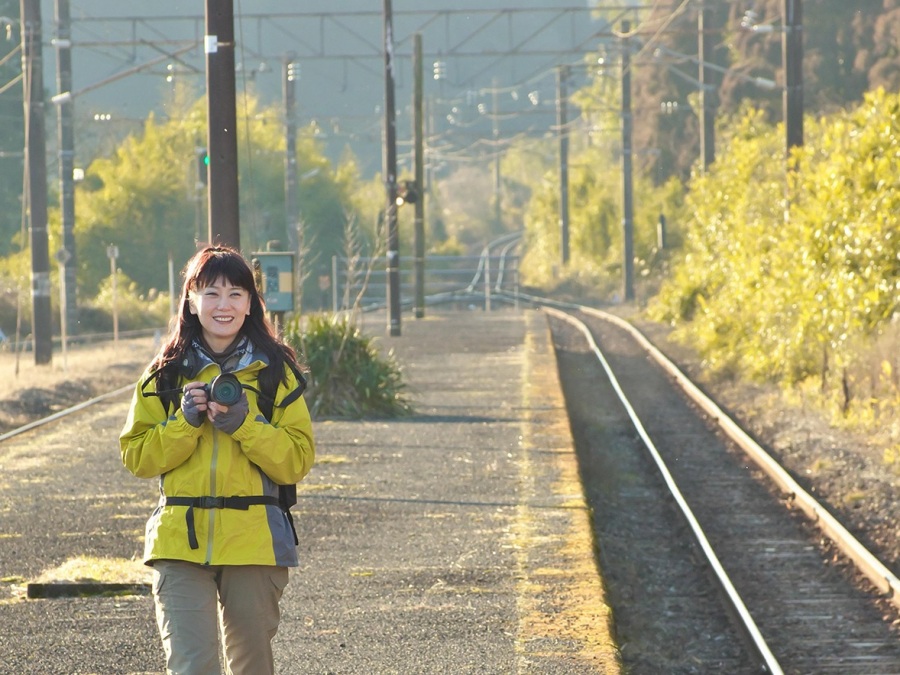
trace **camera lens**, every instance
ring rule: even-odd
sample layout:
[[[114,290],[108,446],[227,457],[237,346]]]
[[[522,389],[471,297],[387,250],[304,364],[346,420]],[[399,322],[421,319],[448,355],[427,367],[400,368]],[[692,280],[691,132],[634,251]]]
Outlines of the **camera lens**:
[[[209,386],[209,393],[210,399],[222,405],[229,406],[234,405],[240,401],[242,394],[242,386],[236,376],[231,373],[222,373],[214,378]]]

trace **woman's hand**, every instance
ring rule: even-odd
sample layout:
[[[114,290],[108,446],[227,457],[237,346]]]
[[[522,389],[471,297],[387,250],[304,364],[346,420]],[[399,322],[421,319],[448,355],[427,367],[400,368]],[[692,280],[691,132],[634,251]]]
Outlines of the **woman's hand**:
[[[233,434],[241,425],[249,412],[249,405],[246,392],[242,392],[241,399],[235,404],[231,406],[222,405],[211,400],[207,405],[208,410],[207,415],[211,422],[216,428],[229,434]]]
[[[195,381],[185,385],[181,405],[182,412],[187,422],[193,426],[199,428],[207,414],[208,404],[207,390],[204,382],[200,381]]]

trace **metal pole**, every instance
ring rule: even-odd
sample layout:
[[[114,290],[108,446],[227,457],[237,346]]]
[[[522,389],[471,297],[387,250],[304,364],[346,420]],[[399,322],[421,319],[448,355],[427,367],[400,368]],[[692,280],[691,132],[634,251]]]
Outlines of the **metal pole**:
[[[707,173],[715,158],[715,122],[716,94],[714,88],[712,70],[707,64],[713,57],[713,33],[710,28],[711,20],[711,10],[704,6],[698,16],[698,26],[699,42],[698,46],[700,90],[701,104],[700,108],[701,122],[701,156],[703,173]]]
[[[63,360],[63,371],[67,370],[67,317],[66,304],[67,306],[66,291],[65,257],[60,255],[58,259],[59,291],[60,315],[61,345],[61,349]]]
[[[297,215],[297,167],[296,144],[297,135],[296,124],[296,92],[297,64],[293,63],[297,54],[289,53],[285,58],[283,66],[283,91],[286,141],[285,162],[284,166],[285,174],[285,213],[287,250],[299,255],[298,243],[299,243]]]
[[[52,324],[50,294],[49,251],[47,220],[47,201],[46,142],[44,116],[44,92],[42,72],[43,66],[41,46],[41,13],[40,0],[20,0],[23,74],[23,99],[25,123],[25,163],[28,172],[27,197],[29,207],[32,274],[32,330],[35,365],[46,365],[52,362]]]
[[[169,300],[169,312],[170,322],[175,319],[177,310],[176,306],[178,301],[176,297],[176,279],[173,253],[169,250],[168,255],[167,268],[168,278]]]
[[[499,126],[499,80],[495,77],[492,81],[492,102],[493,116],[492,127],[493,149],[495,155],[494,166],[494,175],[493,179],[494,187],[494,224],[498,233],[502,230],[501,202],[501,160],[499,139],[500,135]]]
[[[338,285],[339,285],[337,256],[333,254],[331,262],[331,270],[332,306],[332,310],[335,315],[338,311],[339,304]]]
[[[622,47],[622,135],[623,189],[623,298],[626,302],[634,299],[633,274],[633,207],[632,142],[631,84],[630,63],[630,40],[628,36],[630,29],[630,21],[622,21],[622,31],[624,35]]]
[[[73,99],[69,97],[57,106],[57,133],[59,152],[59,165],[60,203],[62,230],[62,248],[68,253],[61,268],[64,279],[60,282],[66,288],[66,317],[68,325],[74,328],[77,324],[76,244],[74,235],[75,217],[74,188],[74,144]],[[57,88],[59,93],[72,92],[71,27],[69,0],[56,0],[55,7],[57,27],[56,33]]]
[[[569,181],[568,166],[569,138],[567,126],[567,88],[568,66],[560,66],[558,70],[557,87],[557,122],[559,149],[559,176],[560,180],[559,215],[561,264],[563,268],[568,264],[570,255],[569,244]]]
[[[206,0],[205,25],[206,32],[205,37],[208,127],[209,178],[208,193],[208,224],[209,242],[240,247],[239,207],[237,161],[234,20],[232,0]]]
[[[415,318],[420,319],[425,317],[425,231],[424,218],[425,214],[424,155],[423,114],[423,72],[422,35],[418,32],[414,37],[414,94],[413,99],[414,121],[414,167],[417,198],[414,204],[415,212],[414,230],[415,240]]]
[[[386,189],[385,223],[387,230],[387,300],[389,311],[389,323],[388,328],[390,336],[399,336],[401,332],[400,284],[399,271],[399,243],[397,203],[396,154],[396,128],[392,10],[391,0],[383,0],[385,79],[385,97],[383,173]]]
[[[786,154],[790,155],[792,148],[802,146],[804,141],[803,122],[803,84],[802,71],[803,49],[802,22],[802,0],[783,0],[784,28],[782,35],[782,49],[785,84],[783,95],[783,112],[786,131]]]
[[[487,246],[485,249],[484,284],[485,310],[487,313],[491,312],[491,281],[490,258],[490,250]]]
[[[107,254],[110,260],[111,288],[112,298],[113,332],[114,346],[117,350],[118,346],[119,330],[117,292],[117,267],[116,263],[119,252],[117,245],[109,245],[107,248]]]

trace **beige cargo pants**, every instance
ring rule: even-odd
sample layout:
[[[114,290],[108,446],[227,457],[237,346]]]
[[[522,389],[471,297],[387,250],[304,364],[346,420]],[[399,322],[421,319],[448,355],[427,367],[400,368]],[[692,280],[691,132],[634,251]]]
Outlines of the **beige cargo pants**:
[[[207,566],[181,561],[156,561],[153,566],[154,572],[153,592],[156,608],[156,618],[165,653],[167,672],[171,675],[220,675],[219,652],[219,637],[221,633],[227,675],[262,675],[275,673],[271,642],[277,631],[280,619],[279,601],[288,581],[288,568],[272,566]]]

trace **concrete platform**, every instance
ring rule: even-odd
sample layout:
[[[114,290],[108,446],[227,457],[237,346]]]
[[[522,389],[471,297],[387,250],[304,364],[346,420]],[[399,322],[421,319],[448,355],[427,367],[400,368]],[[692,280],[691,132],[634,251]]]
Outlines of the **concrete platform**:
[[[319,421],[314,424],[319,449],[317,465],[301,487],[295,512],[300,538],[301,568],[294,570],[282,604],[283,619],[275,644],[278,673],[400,673],[619,673],[620,665],[602,584],[595,565],[589,513],[585,505],[545,316],[538,311],[503,309],[492,313],[432,311],[420,321],[404,315],[400,337],[388,337],[379,317],[367,317],[367,329],[401,364],[416,414],[399,420]],[[162,671],[161,647],[153,624],[151,597],[35,600],[0,599],[0,673],[125,673]],[[82,553],[129,558],[140,554],[137,514],[149,515],[154,499],[152,482],[135,479],[120,468],[115,437],[128,404],[109,405],[99,431],[47,428],[39,443],[67,443],[81,448],[77,460],[68,458],[55,467],[97,497],[95,502],[70,501],[67,508],[90,510],[90,518],[75,517],[76,528],[90,529],[92,536],[55,537],[40,510],[0,525],[0,577],[34,575],[36,563],[17,564],[15,557],[43,551],[43,567]],[[0,459],[14,456],[24,462],[29,452],[0,448]],[[32,475],[26,463],[12,469],[7,479]],[[48,481],[40,490],[63,490],[65,483]],[[29,526],[36,532],[36,543],[24,545]],[[115,490],[116,500],[101,498]]]

